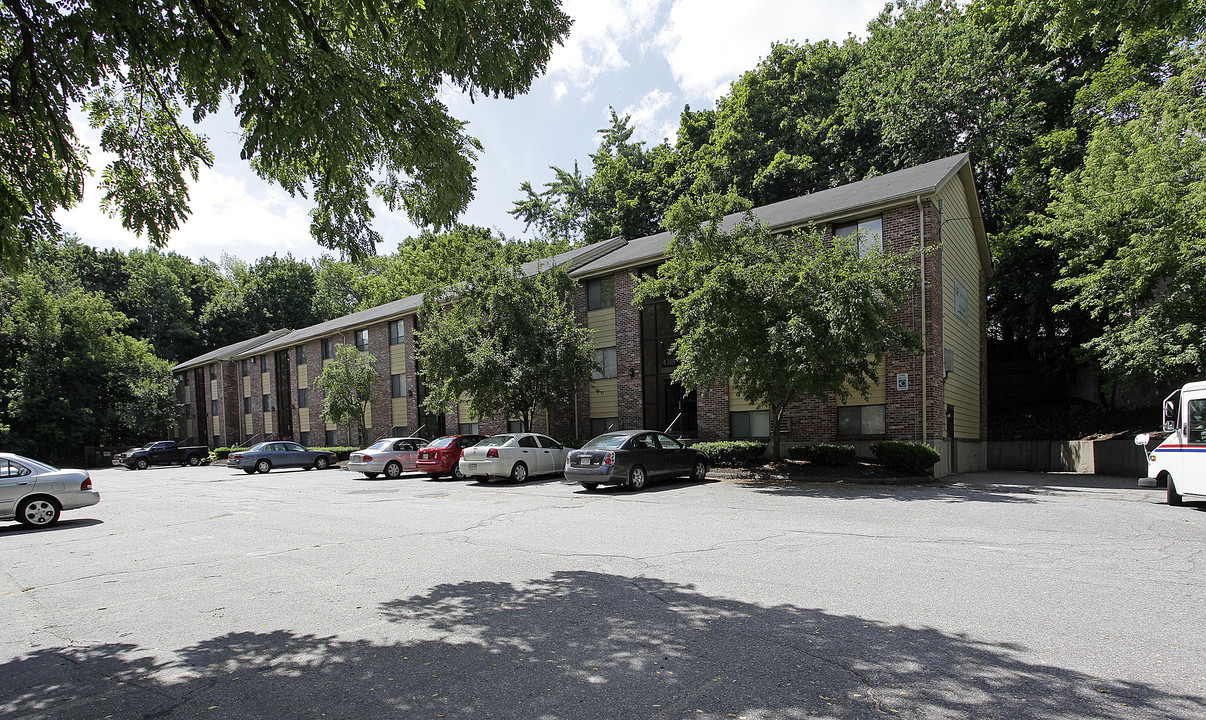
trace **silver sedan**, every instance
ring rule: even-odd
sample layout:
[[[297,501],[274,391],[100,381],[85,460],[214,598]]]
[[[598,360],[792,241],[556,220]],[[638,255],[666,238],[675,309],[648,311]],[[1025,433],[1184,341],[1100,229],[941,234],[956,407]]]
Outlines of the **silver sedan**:
[[[83,470],[57,468],[16,454],[0,453],[0,520],[14,519],[30,527],[45,527],[57,522],[62,511],[77,509],[97,504],[100,499],[99,493],[93,489],[89,474]]]
[[[411,472],[417,470],[416,462],[418,450],[427,444],[426,439],[415,437],[389,438],[380,440],[369,447],[351,454],[347,466],[347,470],[362,473],[370,479],[376,478],[380,473],[392,479],[398,477],[404,472]]]

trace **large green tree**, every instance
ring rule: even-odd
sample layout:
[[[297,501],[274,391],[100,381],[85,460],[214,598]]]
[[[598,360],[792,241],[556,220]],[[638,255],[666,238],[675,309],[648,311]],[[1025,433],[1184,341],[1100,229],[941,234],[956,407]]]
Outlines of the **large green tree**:
[[[779,459],[779,419],[784,408],[807,397],[826,402],[831,395],[844,400],[852,391],[866,395],[886,353],[920,349],[920,338],[892,318],[917,280],[909,260],[887,252],[860,256],[857,236],[829,239],[814,230],[775,234],[748,213],[726,223],[724,215],[750,207],[748,202],[732,196],[713,195],[700,199],[685,197],[668,214],[667,228],[676,233],[656,274],[639,277],[635,300],[668,299],[679,335],[673,347],[678,364],[671,377],[687,389],[709,389],[725,379],[746,399],[770,410],[772,457]]]
[[[273,330],[302,328],[327,319],[316,314],[314,305],[317,288],[313,266],[288,254],[283,259],[274,254],[250,264],[236,258],[223,256],[223,269],[226,280],[200,314],[201,332],[209,347],[213,348],[247,339]]]
[[[566,38],[571,22],[556,0],[404,0],[396,3],[289,0],[186,2],[179,0],[85,0],[69,3],[12,0],[0,6],[0,266],[17,268],[36,238],[56,234],[55,210],[78,203],[90,166],[68,114],[73,105],[84,103],[92,125],[101,129],[101,148],[115,156],[102,172],[103,204],[121,216],[123,224],[161,247],[188,214],[188,183],[213,156],[192,126],[228,103],[242,128],[242,155],[261,176],[314,200],[311,230],[318,243],[356,257],[372,253],[380,236],[371,227],[370,191],[392,209],[404,209],[418,225],[448,226],[470,201],[474,186],[472,163],[479,146],[436,95],[447,84],[471,93],[510,97],[525,91],[546,65],[553,46]]]
[[[531,429],[533,416],[539,408],[560,407],[577,389],[589,383],[595,364],[590,344],[590,331],[575,324],[572,299],[575,284],[562,268],[552,268],[526,276],[516,264],[491,267],[446,291],[428,293],[421,308],[417,333],[417,361],[429,392],[424,401],[427,411],[442,412],[454,402],[466,401],[475,417],[503,416],[522,419],[525,428]]]
[[[366,445],[365,418],[370,400],[372,384],[380,377],[373,356],[359,351],[354,345],[336,344],[334,358],[325,362],[322,371],[314,381],[314,386],[323,393],[323,416],[335,424],[349,424],[349,443],[353,440],[351,434],[353,426],[357,431],[356,442]]]

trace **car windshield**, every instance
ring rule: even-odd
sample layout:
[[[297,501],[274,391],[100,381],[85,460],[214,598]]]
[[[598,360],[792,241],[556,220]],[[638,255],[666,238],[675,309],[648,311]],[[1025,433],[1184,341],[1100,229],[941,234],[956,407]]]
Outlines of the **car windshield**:
[[[442,448],[450,446],[455,441],[456,437],[454,436],[440,437],[432,441],[427,447],[432,448]]]
[[[477,446],[488,447],[497,446],[501,446],[512,440],[515,436],[511,434],[503,434],[492,436],[478,443]]]
[[[593,438],[582,447],[587,448],[596,448],[615,449],[620,447],[630,436],[627,434],[606,434]]]
[[[391,439],[387,439],[378,442],[365,449],[379,451],[391,449],[390,448],[395,440]]]

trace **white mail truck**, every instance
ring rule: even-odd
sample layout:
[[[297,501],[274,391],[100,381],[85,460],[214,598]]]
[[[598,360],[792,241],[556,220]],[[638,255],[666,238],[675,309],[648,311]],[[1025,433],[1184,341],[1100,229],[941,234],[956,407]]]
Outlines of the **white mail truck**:
[[[1170,434],[1157,446],[1149,451],[1150,435],[1142,433],[1135,438],[1136,445],[1143,447],[1148,461],[1147,477],[1140,479],[1139,484],[1144,487],[1166,487],[1168,505],[1181,505],[1184,498],[1206,500],[1206,380],[1187,384],[1167,397],[1163,405],[1163,429]]]

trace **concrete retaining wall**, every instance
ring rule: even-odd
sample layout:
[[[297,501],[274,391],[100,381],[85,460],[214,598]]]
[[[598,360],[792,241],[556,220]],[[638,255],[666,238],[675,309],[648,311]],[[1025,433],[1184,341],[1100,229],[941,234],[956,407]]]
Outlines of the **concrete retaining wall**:
[[[1137,448],[1130,438],[1095,441],[987,441],[987,470],[1015,470],[1045,472],[1073,472],[1077,473],[1144,477],[1147,473],[1146,459],[1141,449]]]

